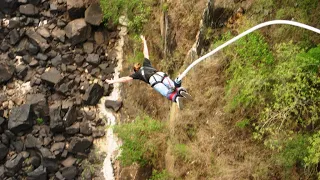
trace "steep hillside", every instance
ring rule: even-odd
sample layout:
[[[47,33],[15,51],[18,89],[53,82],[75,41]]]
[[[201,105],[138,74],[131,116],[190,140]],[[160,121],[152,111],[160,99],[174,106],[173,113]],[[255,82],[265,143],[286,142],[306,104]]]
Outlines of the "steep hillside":
[[[153,179],[316,179],[318,158],[315,154],[320,150],[317,143],[318,86],[319,52],[316,47],[320,42],[320,36],[316,33],[289,26],[279,25],[264,28],[242,40],[196,66],[183,80],[183,84],[196,99],[185,103],[187,108],[180,112],[174,104],[170,103],[145,84],[138,82],[124,85],[125,108],[123,112],[125,121],[130,121],[134,127],[136,115],[146,114],[158,121],[164,122],[166,131],[161,132],[164,143],[157,143],[162,152],[152,151],[158,156],[152,156],[149,164],[154,168]],[[171,76],[176,76],[186,68],[193,60],[254,25],[270,20],[279,19],[294,20],[319,28],[319,2],[314,0],[300,1],[287,0],[281,2],[270,0],[256,1],[252,0],[240,1],[210,1],[212,6],[206,1],[190,1],[164,1],[153,6],[151,17],[143,31],[147,38],[154,63],[160,70],[169,72]],[[140,45],[132,46],[136,41],[128,40],[128,54],[141,51]],[[294,104],[294,98],[299,98],[302,106]],[[155,136],[149,135],[151,140],[160,141]],[[288,109],[298,109],[289,113]],[[279,117],[271,118],[277,113]],[[127,63],[128,71],[131,64]],[[287,93],[290,98],[284,98]],[[203,20],[200,27],[200,18]],[[303,86],[307,89],[298,89]]]

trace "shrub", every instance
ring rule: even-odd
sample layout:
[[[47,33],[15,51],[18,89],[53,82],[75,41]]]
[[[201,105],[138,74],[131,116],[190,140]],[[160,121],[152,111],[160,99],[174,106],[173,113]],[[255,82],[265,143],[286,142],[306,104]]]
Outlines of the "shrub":
[[[155,162],[157,157],[161,152],[161,144],[166,142],[166,138],[159,135],[164,132],[164,126],[161,122],[154,120],[147,116],[137,117],[135,121],[131,123],[119,125],[115,125],[114,129],[120,139],[122,139],[123,143],[121,147],[122,152],[119,158],[123,165],[130,165],[135,162],[140,163],[138,164],[144,165]]]
[[[187,161],[189,157],[189,153],[187,145],[183,144],[176,144],[174,147],[174,152],[176,156],[185,161]]]
[[[139,34],[142,30],[143,26],[148,20],[150,13],[152,2],[151,0],[100,0],[101,7],[104,14],[104,17],[105,21],[108,21],[114,24],[117,24],[121,15],[126,15],[129,21],[129,30],[133,31],[135,33]]]
[[[45,121],[41,118],[37,118],[36,120],[38,125],[42,125],[44,122]]]

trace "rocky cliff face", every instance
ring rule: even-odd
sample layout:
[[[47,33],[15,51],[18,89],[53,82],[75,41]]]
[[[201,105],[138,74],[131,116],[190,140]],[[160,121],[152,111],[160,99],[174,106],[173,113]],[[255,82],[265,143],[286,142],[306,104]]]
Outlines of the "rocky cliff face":
[[[99,128],[104,125],[104,121],[95,114],[93,110],[101,97],[110,93],[111,87],[102,82],[107,78],[111,78],[117,62],[113,48],[117,38],[117,30],[103,27],[102,22],[102,13],[99,4],[78,0],[59,0],[55,1],[41,0],[0,0],[0,16],[1,20],[0,33],[0,88],[0,179],[6,179],[10,177],[18,179],[26,178],[31,179],[77,179],[83,171],[80,161],[75,160],[87,158],[94,139],[105,135]],[[83,179],[91,179],[90,173]],[[89,105],[91,108],[82,108]]]

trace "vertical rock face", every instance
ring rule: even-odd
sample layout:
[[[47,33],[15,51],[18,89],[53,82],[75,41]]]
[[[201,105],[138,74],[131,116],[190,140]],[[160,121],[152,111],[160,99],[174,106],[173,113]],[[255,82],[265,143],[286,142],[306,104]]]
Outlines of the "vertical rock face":
[[[0,85],[10,80],[12,77],[15,70],[14,66],[10,64],[6,60],[2,59],[4,57],[0,57]]]
[[[65,30],[66,35],[69,39],[69,40],[72,45],[76,45],[77,44],[85,41],[90,37],[91,33],[91,27],[89,24],[88,25],[84,19],[77,19],[68,23],[64,30]]]
[[[33,123],[32,124],[32,119],[31,106],[27,104],[25,104],[18,107],[12,109],[9,118],[8,127],[12,132],[16,134],[23,131],[28,129],[32,127]]]

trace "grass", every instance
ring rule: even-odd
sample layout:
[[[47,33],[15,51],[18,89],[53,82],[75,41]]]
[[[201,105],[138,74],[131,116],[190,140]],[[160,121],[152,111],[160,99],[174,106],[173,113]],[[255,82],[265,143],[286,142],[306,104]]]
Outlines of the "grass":
[[[126,124],[118,125],[115,126],[115,132],[118,136],[123,141],[123,145],[121,147],[122,152],[119,159],[123,165],[130,165],[136,162],[143,166],[149,164],[155,164],[157,160],[162,153],[161,150],[165,143],[166,137],[160,134],[164,134],[164,124],[151,118],[147,116],[141,116],[136,118],[134,122]],[[165,139],[158,139],[163,138]]]

